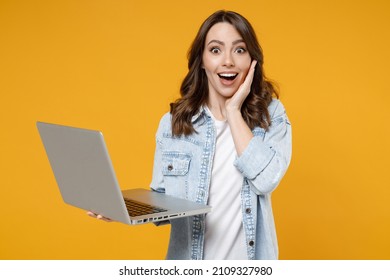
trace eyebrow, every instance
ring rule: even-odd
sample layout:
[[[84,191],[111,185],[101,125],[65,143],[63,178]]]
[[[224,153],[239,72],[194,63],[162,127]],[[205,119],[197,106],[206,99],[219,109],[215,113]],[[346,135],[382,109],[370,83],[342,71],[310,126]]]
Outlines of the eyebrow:
[[[221,45],[225,45],[225,43],[219,40],[214,40],[216,39],[212,40],[206,45],[210,45],[212,43],[216,43]],[[237,45],[236,44],[244,42],[244,40],[243,39],[240,39],[233,41],[233,45]]]

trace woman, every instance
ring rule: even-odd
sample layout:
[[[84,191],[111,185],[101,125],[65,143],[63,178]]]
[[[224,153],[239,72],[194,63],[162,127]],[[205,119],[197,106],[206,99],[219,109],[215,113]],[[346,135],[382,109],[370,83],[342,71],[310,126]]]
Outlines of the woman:
[[[249,22],[238,13],[227,11],[218,11],[210,16],[202,25],[189,51],[188,73],[181,86],[181,98],[171,104],[171,111],[162,117],[156,136],[156,147],[151,188],[155,191],[213,206],[212,211],[206,215],[201,215],[171,220],[171,233],[167,259],[278,259],[278,250],[271,203],[271,193],[277,186],[288,168],[291,156],[291,128],[283,106],[274,96],[278,97],[273,85],[265,77],[263,70],[263,55],[254,31]],[[105,217],[89,212],[89,215],[108,221]]]
[[[167,259],[278,259],[278,250],[271,204],[271,193],[279,183],[288,168],[291,156],[291,128],[283,106],[278,100],[273,98],[278,96],[271,82],[266,79],[263,70],[263,55],[254,31],[249,22],[238,13],[227,11],[218,11],[210,16],[202,25],[190,49],[188,65],[189,71],[181,86],[181,98],[172,104],[170,112],[162,117],[156,136],[156,148],[151,188],[156,191],[210,205],[213,209],[209,214],[172,220],[170,241],[168,250]]]

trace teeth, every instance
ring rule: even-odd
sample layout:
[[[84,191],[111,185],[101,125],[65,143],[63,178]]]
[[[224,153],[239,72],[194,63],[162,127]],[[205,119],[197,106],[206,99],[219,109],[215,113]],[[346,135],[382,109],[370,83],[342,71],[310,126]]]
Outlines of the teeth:
[[[221,79],[224,79],[230,81],[236,80],[234,79],[236,78],[238,74],[236,73],[221,73],[219,74],[218,74]]]
[[[229,78],[234,77],[238,74],[229,73],[225,73],[223,74],[219,74],[219,76],[224,77],[228,77]]]

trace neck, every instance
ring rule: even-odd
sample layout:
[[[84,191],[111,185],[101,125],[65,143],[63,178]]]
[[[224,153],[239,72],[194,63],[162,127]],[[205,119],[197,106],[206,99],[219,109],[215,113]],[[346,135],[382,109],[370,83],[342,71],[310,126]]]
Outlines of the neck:
[[[220,96],[216,97],[215,95],[210,95],[210,93],[207,101],[207,105],[210,110],[215,118],[218,120],[219,120],[223,121],[227,119],[225,103],[226,101],[226,99]]]

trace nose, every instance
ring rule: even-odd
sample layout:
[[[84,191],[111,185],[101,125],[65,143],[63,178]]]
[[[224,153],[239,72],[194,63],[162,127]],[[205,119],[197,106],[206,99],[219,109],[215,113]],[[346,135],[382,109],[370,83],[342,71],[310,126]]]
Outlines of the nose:
[[[224,60],[223,62],[224,66],[229,67],[233,67],[234,65],[234,60],[232,54],[230,52],[226,52],[224,56]]]

